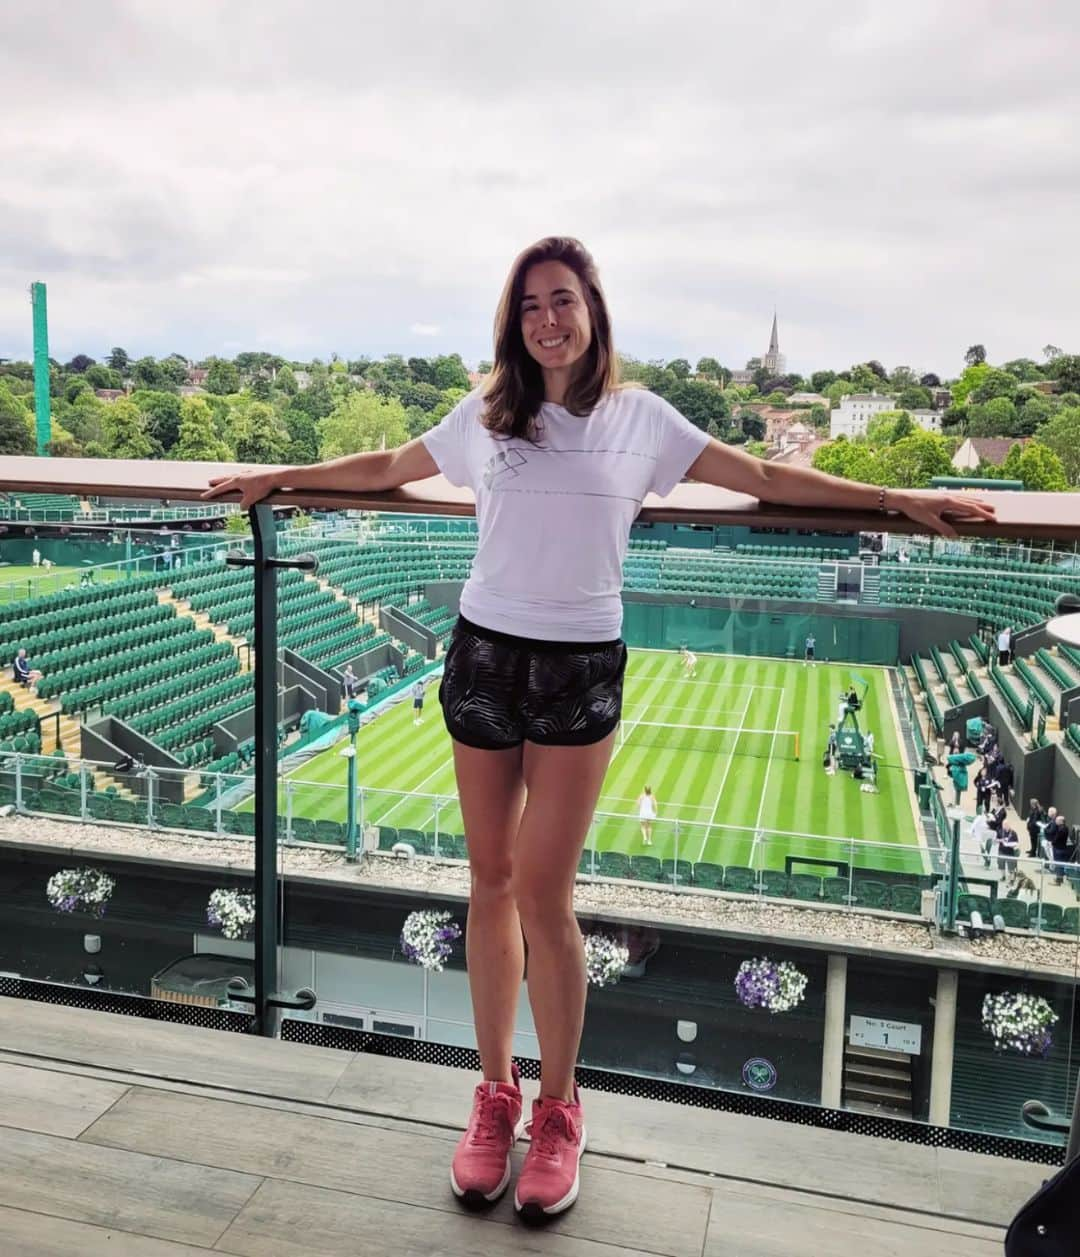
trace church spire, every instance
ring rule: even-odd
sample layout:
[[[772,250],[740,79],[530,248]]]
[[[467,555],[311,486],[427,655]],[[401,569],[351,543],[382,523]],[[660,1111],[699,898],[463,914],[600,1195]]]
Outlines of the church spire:
[[[779,355],[777,314],[774,309],[774,316],[768,353],[773,357]]]

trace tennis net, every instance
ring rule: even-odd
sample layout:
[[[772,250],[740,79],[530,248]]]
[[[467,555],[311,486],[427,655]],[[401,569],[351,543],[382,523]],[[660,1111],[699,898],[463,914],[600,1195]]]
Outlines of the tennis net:
[[[799,731],[696,725],[677,725],[653,722],[638,721],[620,724],[619,744],[677,751],[697,751],[714,755],[731,755],[788,760],[799,760]]]

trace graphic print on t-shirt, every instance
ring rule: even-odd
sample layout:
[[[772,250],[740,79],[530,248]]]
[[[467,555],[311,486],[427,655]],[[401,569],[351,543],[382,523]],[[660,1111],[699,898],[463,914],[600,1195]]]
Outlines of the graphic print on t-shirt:
[[[497,477],[517,477],[518,469],[527,465],[528,460],[523,452],[515,447],[507,450],[501,450],[492,455],[484,467],[483,476],[483,481],[486,488],[491,489]]]

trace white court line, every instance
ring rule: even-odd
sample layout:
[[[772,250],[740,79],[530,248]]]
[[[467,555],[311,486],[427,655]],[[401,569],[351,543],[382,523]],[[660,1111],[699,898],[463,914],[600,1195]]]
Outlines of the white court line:
[[[761,822],[767,795],[767,788],[772,765],[774,760],[775,740],[779,731],[782,712],[782,700],[779,705],[771,743],[764,781],[762,787],[761,800],[754,828],[754,836],[750,856],[750,866],[753,867],[753,861],[761,830]]]
[[[421,792],[421,787],[427,782],[453,764],[453,754],[450,758],[441,764],[419,783],[411,788],[408,792],[404,792],[404,797],[400,799],[381,815],[379,821],[374,823],[382,824],[393,811],[407,801],[415,793]],[[373,786],[368,789],[378,789]],[[386,793],[392,793],[388,789]]]
[[[701,851],[698,857],[698,861],[702,860],[727,779],[736,756],[733,752],[729,757],[723,773],[718,791],[709,820],[706,825]],[[753,699],[753,686],[749,695],[740,720],[739,730],[741,730]],[[738,735],[737,731],[736,736],[736,746]]]
[[[788,687],[745,682],[732,682],[701,680],[692,680],[688,678],[672,678],[667,682],[670,686],[674,684],[737,690],[747,687],[765,691],[778,691],[782,692]]]

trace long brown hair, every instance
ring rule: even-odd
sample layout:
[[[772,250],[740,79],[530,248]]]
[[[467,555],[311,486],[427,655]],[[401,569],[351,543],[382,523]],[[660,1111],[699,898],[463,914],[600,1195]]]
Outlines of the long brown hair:
[[[590,343],[564,399],[564,407],[575,415],[588,415],[608,392],[618,387],[618,360],[614,350],[611,321],[595,262],[583,243],[571,237],[547,237],[524,249],[514,261],[499,300],[494,325],[494,366],[483,391],[486,404],[482,420],[487,429],[501,436],[531,438],[533,423],[545,398],[541,368],[526,349],[521,331],[521,310],[526,273],[534,264],[558,260],[573,270],[579,278],[590,319],[592,333]]]

